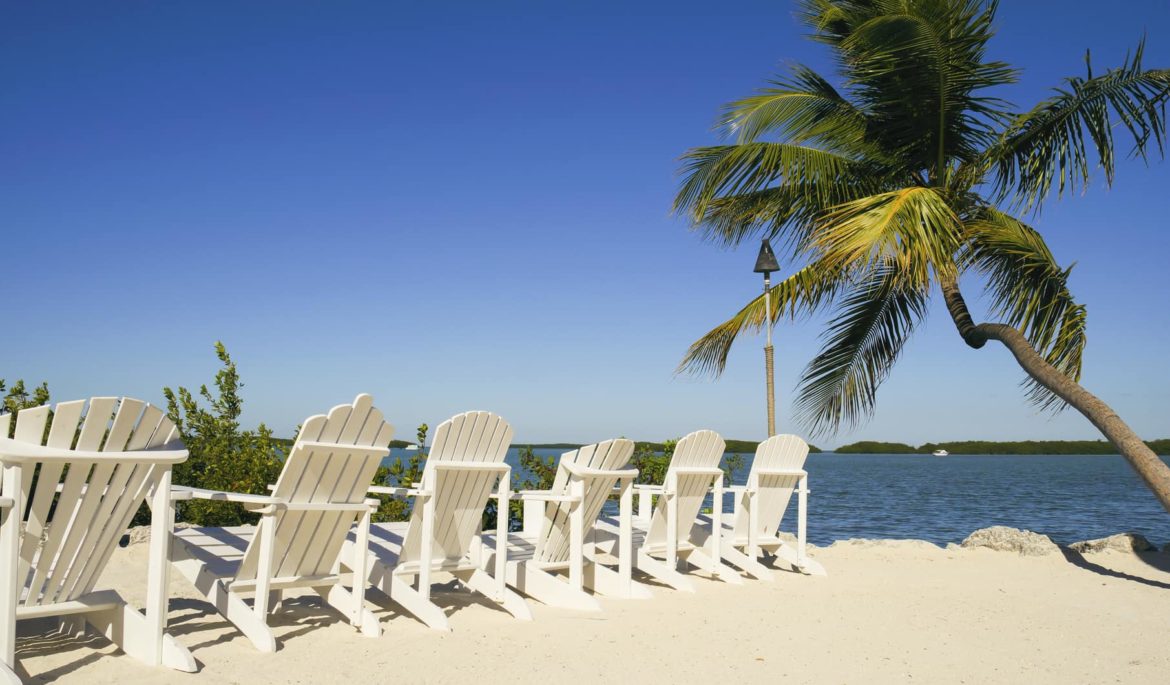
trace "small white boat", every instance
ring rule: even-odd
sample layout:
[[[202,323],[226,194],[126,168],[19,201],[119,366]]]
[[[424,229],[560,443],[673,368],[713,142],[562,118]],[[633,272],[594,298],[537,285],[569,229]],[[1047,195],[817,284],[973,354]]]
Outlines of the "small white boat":
[[[416,451],[419,449],[419,445],[412,444],[407,446],[404,449],[407,451]]]
[[[941,457],[949,456],[949,452],[943,449],[939,449],[932,452],[932,456]]]

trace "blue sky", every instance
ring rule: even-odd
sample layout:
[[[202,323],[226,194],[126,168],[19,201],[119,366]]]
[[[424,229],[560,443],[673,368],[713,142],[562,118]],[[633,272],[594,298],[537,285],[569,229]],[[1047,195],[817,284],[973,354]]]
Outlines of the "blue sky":
[[[48,381],[56,399],[120,393],[161,402],[161,387],[208,383],[216,369],[213,341],[225,341],[245,380],[246,423],[266,422],[283,435],[308,415],[370,391],[404,438],[461,410],[491,409],[511,420],[521,441],[594,441],[617,435],[659,440],[705,426],[744,440],[764,436],[761,339],[742,338],[720,380],[676,378],[672,371],[689,343],[757,293],[753,245],[735,252],[706,245],[669,211],[681,152],[716,140],[710,127],[721,103],[746,95],[791,59],[828,69],[824,50],[804,38],[788,2],[552,3],[75,3],[13,5],[0,29],[0,67],[6,98],[0,113],[0,204],[4,209],[4,344],[0,377]],[[1170,435],[1170,379],[1166,209],[1170,164],[1126,162],[1114,187],[1050,203],[1038,222],[1060,260],[1077,263],[1071,285],[1091,312],[1084,381],[1148,439]],[[827,446],[864,438],[893,440],[1095,438],[1093,427],[1072,411],[1053,418],[1027,406],[1018,387],[1021,373],[1004,349],[968,350],[938,306],[880,393],[873,421],[856,431],[813,440]],[[1170,6],[1162,0],[1133,0],[1123,12],[1103,11],[1099,2],[1004,2],[991,55],[1024,66],[1022,81],[1005,95],[1029,107],[1065,76],[1082,73],[1085,47],[1099,67],[1117,65],[1144,32],[1150,34],[1146,65],[1170,67]],[[794,381],[817,348],[818,322],[801,322],[776,329],[781,430],[788,430]]]

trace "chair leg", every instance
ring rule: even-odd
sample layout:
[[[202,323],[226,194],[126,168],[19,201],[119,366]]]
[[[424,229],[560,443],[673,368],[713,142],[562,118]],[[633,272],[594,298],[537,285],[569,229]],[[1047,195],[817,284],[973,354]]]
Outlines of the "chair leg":
[[[621,574],[602,564],[591,561],[585,564],[584,573],[584,584],[594,592],[609,597],[628,599],[651,599],[653,595],[649,588],[642,584],[634,581],[626,582]]]
[[[531,611],[524,599],[519,595],[505,587],[501,596],[497,598],[499,587],[495,579],[486,572],[480,569],[465,570],[452,573],[458,578],[470,589],[491,598],[500,603],[502,607],[516,618],[522,620],[532,620]]]
[[[220,578],[209,572],[205,564],[196,559],[182,556],[182,545],[175,545],[173,567],[190,582],[225,618],[239,629],[261,652],[272,653],[276,652],[276,640],[270,628],[240,596],[229,591]]]
[[[531,561],[507,563],[507,585],[547,605],[583,611],[601,611],[601,605],[596,599],[583,591],[575,588],[564,579],[542,569]]]
[[[718,577],[723,581],[732,584],[740,585],[744,583],[742,576],[734,569],[717,561],[704,550],[695,549],[690,551],[689,561],[697,566],[704,568]]]
[[[371,585],[402,607],[429,627],[436,630],[447,631],[451,630],[448,618],[441,608],[436,605],[414,588],[408,577],[393,574],[387,570],[384,574],[371,575]],[[375,567],[376,571],[382,564],[378,564]]]
[[[340,585],[334,583],[333,585],[313,588],[327,604],[338,611],[348,620],[355,614],[355,595]],[[363,606],[360,611],[359,623],[355,626],[365,637],[379,637],[381,633],[378,619],[369,609]]]
[[[757,560],[753,558],[741,551],[732,544],[725,543],[722,548],[722,558],[724,562],[730,563],[760,580],[773,580],[775,576],[772,571]]]
[[[86,621],[129,655],[147,663],[154,663],[157,636],[153,634],[152,626],[145,616],[125,603],[115,607],[85,614]],[[162,665],[184,672],[195,672],[197,668],[196,662],[186,647],[165,632],[162,636]]]
[[[14,666],[10,666],[0,661],[0,685],[21,685],[24,681],[17,675],[16,671],[18,667]]]
[[[789,564],[792,568],[806,575],[814,575],[825,576],[827,573],[822,565],[809,557],[800,558],[798,552],[791,547],[785,544],[781,544],[774,552],[775,556]]]
[[[639,551],[635,556],[635,567],[644,572],[680,591],[689,592],[696,592],[695,588],[690,580],[669,565],[652,557],[644,551]]]

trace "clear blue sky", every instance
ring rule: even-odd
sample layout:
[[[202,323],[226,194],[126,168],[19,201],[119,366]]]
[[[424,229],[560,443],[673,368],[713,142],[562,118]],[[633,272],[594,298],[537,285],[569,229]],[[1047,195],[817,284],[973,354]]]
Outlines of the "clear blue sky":
[[[161,402],[161,387],[207,383],[216,369],[213,341],[225,341],[245,379],[246,423],[267,422],[279,432],[362,391],[372,393],[404,437],[466,409],[491,409],[512,421],[520,441],[593,441],[617,435],[659,440],[705,426],[739,439],[764,434],[761,339],[744,338],[720,381],[674,378],[673,370],[689,343],[757,293],[753,246],[736,252],[705,245],[669,212],[681,152],[716,140],[710,129],[720,104],[749,93],[790,59],[828,68],[826,53],[802,37],[789,2],[411,3],[108,3],[12,4],[1,27],[0,204],[3,208],[4,347],[0,377],[48,381],[56,399],[121,393]],[[1062,262],[1078,262],[1071,283],[1091,313],[1084,381],[1147,438],[1170,435],[1170,332],[1167,211],[1170,163],[1123,163],[1116,187],[1050,204],[1038,223]],[[909,440],[1097,437],[1090,425],[1071,411],[1052,419],[1029,408],[1017,386],[1022,374],[1004,349],[968,350],[938,307],[880,394],[875,420],[856,432],[816,439],[825,446],[863,438]],[[1009,98],[1030,107],[1064,76],[1082,73],[1084,48],[1092,48],[1097,67],[1116,65],[1145,32],[1150,34],[1146,66],[1170,67],[1170,5],[1161,0],[1003,3],[991,54],[1026,68]],[[817,349],[817,321],[778,327],[780,427],[787,430],[794,380]]]

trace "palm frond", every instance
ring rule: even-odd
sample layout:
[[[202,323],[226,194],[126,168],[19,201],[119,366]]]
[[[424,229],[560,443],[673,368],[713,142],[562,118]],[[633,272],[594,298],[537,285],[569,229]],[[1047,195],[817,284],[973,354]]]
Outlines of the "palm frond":
[[[734,135],[738,144],[753,142],[765,135],[773,134],[784,142],[799,144],[812,142],[819,147],[844,154],[862,153],[868,149],[864,142],[866,121],[864,114],[838,92],[826,79],[807,67],[799,64],[791,66],[791,76],[777,78],[754,95],[727,104],[717,125],[727,134]]]
[[[1095,77],[1086,53],[1087,77],[1066,79],[1064,88],[1057,88],[1057,95],[1016,117],[980,160],[994,175],[995,192],[1000,200],[1012,200],[1023,209],[1032,209],[1048,195],[1055,182],[1058,195],[1083,189],[1089,184],[1091,168],[1099,164],[1108,184],[1114,180],[1114,130],[1118,122],[1133,141],[1133,154],[1144,159],[1151,148],[1163,155],[1166,131],[1166,104],[1170,96],[1170,69],[1146,70],[1141,67],[1145,44],[1142,40],[1131,59],[1127,57],[1122,66]]]
[[[942,185],[953,162],[971,160],[994,139],[996,129],[1006,121],[1007,102],[983,93],[994,87],[1015,81],[1017,72],[1004,62],[983,60],[986,45],[994,33],[992,23],[996,4],[973,0],[941,0],[852,2],[848,0],[816,0],[804,3],[806,18],[816,32],[816,38],[833,46],[846,79],[850,98],[867,114],[871,143],[918,169],[928,170],[933,183]]]
[[[811,147],[784,143],[757,142],[745,144],[694,148],[683,156],[683,181],[675,200],[674,212],[687,214],[696,227],[703,229],[708,238],[731,245],[747,235],[754,227],[739,225],[730,231],[720,222],[705,226],[704,221],[721,199],[757,194],[766,189],[783,187],[785,192],[771,195],[774,200],[783,200],[783,205],[770,208],[771,214],[782,216],[802,208],[808,213],[835,204],[849,195],[851,188],[860,186],[868,189],[874,182],[874,175],[863,173],[862,166],[845,156]]]
[[[973,267],[987,278],[987,286],[992,296],[992,311],[1006,323],[1020,330],[1047,362],[1075,381],[1080,379],[1083,352],[1086,344],[1086,309],[1075,301],[1068,287],[1070,268],[1062,268],[1056,261],[1042,236],[1034,229],[1018,219],[993,208],[984,207],[965,223],[968,240],[960,258],[963,265]],[[1030,378],[1025,381],[1030,400],[1043,409],[1063,409],[1063,401]]]
[[[907,286],[892,266],[883,266],[872,271],[838,304],[836,314],[823,335],[824,344],[821,351],[808,365],[802,375],[797,392],[796,408],[799,421],[813,433],[818,434],[835,431],[843,425],[855,426],[873,413],[878,388],[888,375],[917,324],[926,313],[927,298],[924,290]]]
[[[732,317],[707,333],[691,345],[675,373],[718,376],[724,371],[728,355],[734,342],[741,333],[760,331],[765,324],[767,308],[765,294],[761,293]],[[772,319],[767,325],[773,325],[782,317],[792,318],[814,312],[832,299],[840,286],[839,274],[826,270],[821,264],[810,264],[769,289],[767,295],[771,300]]]
[[[932,188],[912,187],[883,193],[839,205],[821,219],[806,249],[831,268],[836,270],[869,272],[888,264],[894,265],[895,276],[915,287],[925,287],[931,282],[932,274],[953,274],[955,253],[961,243],[961,223],[945,199]]]

